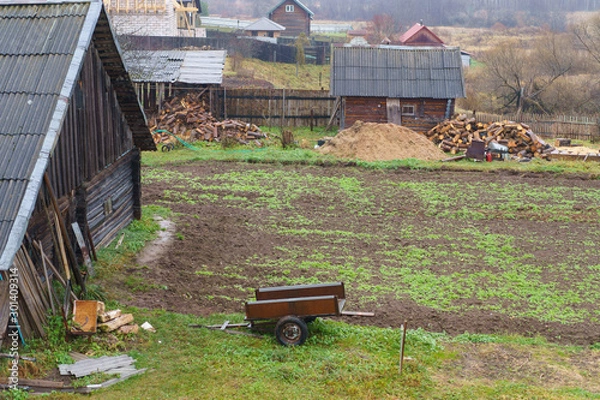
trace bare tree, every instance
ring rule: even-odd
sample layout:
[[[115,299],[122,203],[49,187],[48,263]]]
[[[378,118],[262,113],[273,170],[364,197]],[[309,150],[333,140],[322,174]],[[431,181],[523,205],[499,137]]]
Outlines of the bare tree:
[[[373,43],[379,43],[385,38],[391,38],[392,35],[397,32],[397,25],[398,25],[392,16],[388,14],[375,14],[370,22],[368,26],[369,34],[369,41]]]
[[[549,33],[536,42],[536,46],[531,49],[525,48],[520,40],[511,40],[503,42],[485,54],[482,60],[485,65],[485,76],[502,105],[504,111],[515,111],[518,115],[524,111],[548,113],[549,111],[544,105],[541,95],[556,82],[559,78],[563,77],[572,69],[574,61],[570,49],[572,48],[567,37]]]
[[[580,24],[575,26],[572,30],[578,42],[582,45],[585,50],[596,62],[600,63],[600,12],[590,19]]]

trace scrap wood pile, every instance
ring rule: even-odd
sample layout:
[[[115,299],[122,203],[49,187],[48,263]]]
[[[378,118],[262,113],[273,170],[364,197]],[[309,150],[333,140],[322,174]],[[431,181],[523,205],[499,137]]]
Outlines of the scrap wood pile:
[[[463,113],[452,120],[447,120],[437,125],[425,134],[428,138],[444,151],[454,154],[468,149],[474,141],[483,141],[487,147],[494,142],[507,147],[508,153],[521,158],[530,158],[534,157],[547,158],[554,149],[532,132],[528,125],[511,121],[506,121],[487,123],[477,122],[474,117],[469,119]]]
[[[155,132],[162,130],[167,131],[186,141],[213,141],[220,142],[227,139],[234,140],[242,144],[247,144],[252,140],[267,138],[267,134],[262,132],[257,125],[230,119],[219,122],[209,111],[201,93],[189,93],[182,96],[176,96],[165,101],[162,106],[162,110],[150,118],[149,125],[154,134],[155,143],[174,142],[175,138],[164,132]]]

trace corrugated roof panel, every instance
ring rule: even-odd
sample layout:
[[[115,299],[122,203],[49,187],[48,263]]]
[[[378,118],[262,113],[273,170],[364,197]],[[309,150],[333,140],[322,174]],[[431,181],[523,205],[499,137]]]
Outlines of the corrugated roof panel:
[[[2,92],[7,93],[26,93],[49,94],[59,94],[64,80],[62,72],[67,69],[72,58],[70,55],[57,55],[43,56],[39,55],[29,56],[0,56],[0,87]]]
[[[0,204],[3,204],[0,208],[0,221],[4,222],[7,221],[14,221],[18,212],[19,206],[21,200],[22,194],[25,190],[28,181],[24,180],[5,180],[0,182]]]
[[[0,179],[24,179],[29,176],[37,158],[36,156],[41,148],[43,137],[42,135],[0,135]]]
[[[12,94],[0,93],[0,134],[37,134],[44,133],[47,128],[56,104],[58,97],[57,95],[34,95],[22,93]]]
[[[11,55],[56,54],[66,54],[73,53],[77,43],[85,18],[85,13],[77,16],[63,15],[35,20],[36,29],[31,29],[32,18],[0,18],[0,35],[3,39],[0,43],[0,54]]]
[[[0,20],[4,18],[34,18],[38,19],[43,18],[48,18],[60,16],[77,16],[86,15],[89,8],[89,3],[85,2],[76,3],[72,1],[71,3],[55,4],[27,4],[3,6],[0,10]]]
[[[334,50],[332,70],[332,94],[336,96],[361,96],[384,97],[423,98],[455,98],[464,96],[464,88],[459,48],[427,48],[405,47],[400,48],[382,47],[377,48],[353,47],[341,47]],[[369,82],[368,86],[362,82]]]

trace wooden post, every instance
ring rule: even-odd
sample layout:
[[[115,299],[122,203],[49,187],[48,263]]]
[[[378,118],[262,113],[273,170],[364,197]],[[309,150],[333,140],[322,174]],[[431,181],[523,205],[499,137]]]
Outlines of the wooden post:
[[[407,325],[407,321],[405,320],[403,325],[401,327],[402,331],[402,335],[400,349],[399,371],[400,376],[402,374],[404,357],[404,352],[406,335]]]
[[[314,111],[311,107],[310,114],[310,128],[311,132],[313,131],[314,123]]]

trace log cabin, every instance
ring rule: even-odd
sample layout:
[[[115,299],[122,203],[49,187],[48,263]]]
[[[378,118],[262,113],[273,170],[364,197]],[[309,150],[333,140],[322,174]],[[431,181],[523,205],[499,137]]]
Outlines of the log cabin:
[[[18,325],[22,338],[43,336],[47,312],[52,301],[50,287],[45,281],[56,279],[64,283],[72,276],[75,293],[85,288],[85,269],[80,269],[82,254],[109,243],[122,228],[141,215],[140,150],[156,150],[142,109],[123,63],[118,45],[101,0],[53,1],[14,0],[9,3],[0,3],[0,292],[6,292],[8,283],[16,282],[18,287]],[[8,300],[0,298],[0,345],[7,331]]]
[[[292,37],[296,37],[303,33],[308,37],[311,31],[311,22],[314,16],[314,13],[298,0],[283,0],[281,2],[268,12],[268,18],[285,28],[284,35]]]
[[[331,95],[340,99],[340,128],[343,129],[352,125],[357,121],[381,123],[392,123],[405,126],[418,132],[427,131],[454,113],[456,98],[465,97],[465,87],[459,48],[432,47],[380,46],[378,47],[338,47],[334,49],[331,67]]]

